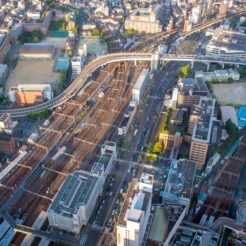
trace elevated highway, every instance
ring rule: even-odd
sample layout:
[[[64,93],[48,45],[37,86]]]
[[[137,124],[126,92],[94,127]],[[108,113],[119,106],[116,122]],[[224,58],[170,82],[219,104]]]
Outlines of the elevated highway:
[[[102,56],[95,59],[86,66],[82,70],[78,77],[74,80],[70,86],[59,95],[51,100],[41,104],[35,106],[23,108],[14,109],[0,110],[0,114],[3,113],[10,113],[12,117],[22,117],[26,116],[30,113],[40,112],[47,108],[49,109],[53,109],[56,107],[61,105],[77,94],[85,85],[91,74],[99,68],[107,64],[115,62],[128,61],[148,61],[152,62],[156,59],[156,55],[151,53],[133,52],[126,53],[115,53]],[[212,62],[216,63],[225,64],[246,65],[246,58],[240,58],[236,59],[232,58],[224,58],[207,56],[189,55],[174,55],[168,54],[157,58],[158,60],[169,61],[179,61],[198,62],[202,62],[208,64]]]

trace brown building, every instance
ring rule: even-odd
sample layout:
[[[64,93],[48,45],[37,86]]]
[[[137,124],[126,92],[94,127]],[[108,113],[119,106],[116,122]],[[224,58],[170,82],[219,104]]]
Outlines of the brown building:
[[[12,154],[16,149],[15,141],[13,137],[13,136],[3,133],[0,133],[0,153],[5,154]]]
[[[200,98],[208,95],[208,92],[205,84],[203,80],[203,79],[198,78],[194,79],[190,78],[183,78],[178,81],[179,90],[178,95],[177,102],[177,106],[180,108],[186,107],[189,108],[193,106],[194,105],[198,105],[200,101]]]
[[[18,107],[30,106],[42,103],[44,102],[44,97],[43,92],[37,91],[19,91],[15,93],[16,99],[16,103]]]
[[[204,165],[206,161],[208,149],[209,147],[209,143],[205,142],[202,142],[198,140],[192,140],[191,145],[189,157],[190,160],[196,161],[196,162],[198,165],[198,169],[201,169]]]

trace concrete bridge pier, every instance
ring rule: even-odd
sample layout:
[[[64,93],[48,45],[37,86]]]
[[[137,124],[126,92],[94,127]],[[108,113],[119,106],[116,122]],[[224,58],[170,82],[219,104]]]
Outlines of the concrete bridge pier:
[[[134,66],[138,65],[137,64],[137,60],[134,60]]]
[[[154,53],[153,55],[152,53],[151,62],[151,70],[158,70],[159,64],[159,54],[158,53]]]
[[[209,71],[210,67],[210,63],[208,63],[210,62],[206,63],[207,67],[207,71]]]
[[[223,70],[225,66],[225,64],[224,63],[220,63],[220,64],[222,68]]]

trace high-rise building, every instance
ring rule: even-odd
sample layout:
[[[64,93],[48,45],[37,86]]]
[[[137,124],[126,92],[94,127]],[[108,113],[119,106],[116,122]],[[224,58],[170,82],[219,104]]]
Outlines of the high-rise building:
[[[151,208],[152,196],[152,192],[154,179],[152,175],[146,174],[142,174],[140,181],[134,179],[130,185],[130,186],[120,213],[118,222],[117,227],[117,246],[138,246],[142,245],[144,236],[147,226],[150,214]]]
[[[200,169],[204,166],[206,160],[209,147],[210,143],[212,130],[213,126],[214,114],[215,100],[208,97],[201,97],[199,105],[195,105],[192,110],[191,114],[192,128],[190,123],[189,127],[189,131],[193,130],[192,131],[192,139],[190,151],[189,155],[189,159],[195,161],[197,164],[197,168]]]
[[[87,224],[99,196],[103,188],[103,186],[107,176],[111,169],[117,154],[116,151],[116,145],[114,142],[110,142],[106,141],[101,148],[101,155],[99,159],[92,167],[90,172],[80,170],[68,175],[60,189],[53,200],[47,211],[50,225],[79,235],[80,230],[82,226]]]
[[[188,213],[191,199],[193,191],[193,184],[195,175],[196,167],[196,162],[189,160],[177,160],[173,159],[170,167],[165,187],[163,192],[162,199],[162,203],[171,202],[186,206],[186,213]]]

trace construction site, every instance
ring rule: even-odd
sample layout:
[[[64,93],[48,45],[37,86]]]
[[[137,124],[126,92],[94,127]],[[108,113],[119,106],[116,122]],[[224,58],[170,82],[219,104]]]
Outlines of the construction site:
[[[49,226],[47,218],[44,213],[47,209],[56,193],[68,174],[76,170],[81,170],[90,171],[92,165],[98,158],[98,152],[102,143],[106,140],[117,139],[117,128],[132,97],[132,88],[142,70],[150,65],[145,62],[140,62],[135,66],[130,62],[124,63],[112,63],[103,68],[95,80],[89,82],[87,86],[79,93],[77,97],[69,101],[64,105],[56,109],[48,119],[45,125],[40,126],[39,137],[29,148],[27,155],[17,164],[9,176],[2,181],[3,186],[0,189],[2,197],[0,203],[1,207],[9,199],[17,189],[21,189],[21,193],[11,206],[8,209],[8,213],[15,219],[21,219],[21,225],[31,227],[41,230],[49,230]],[[11,241],[15,245],[27,245],[26,243],[30,241],[29,245],[37,245],[42,239],[17,232]],[[32,172],[39,167],[36,177],[29,179]],[[28,179],[27,185],[21,186]]]

